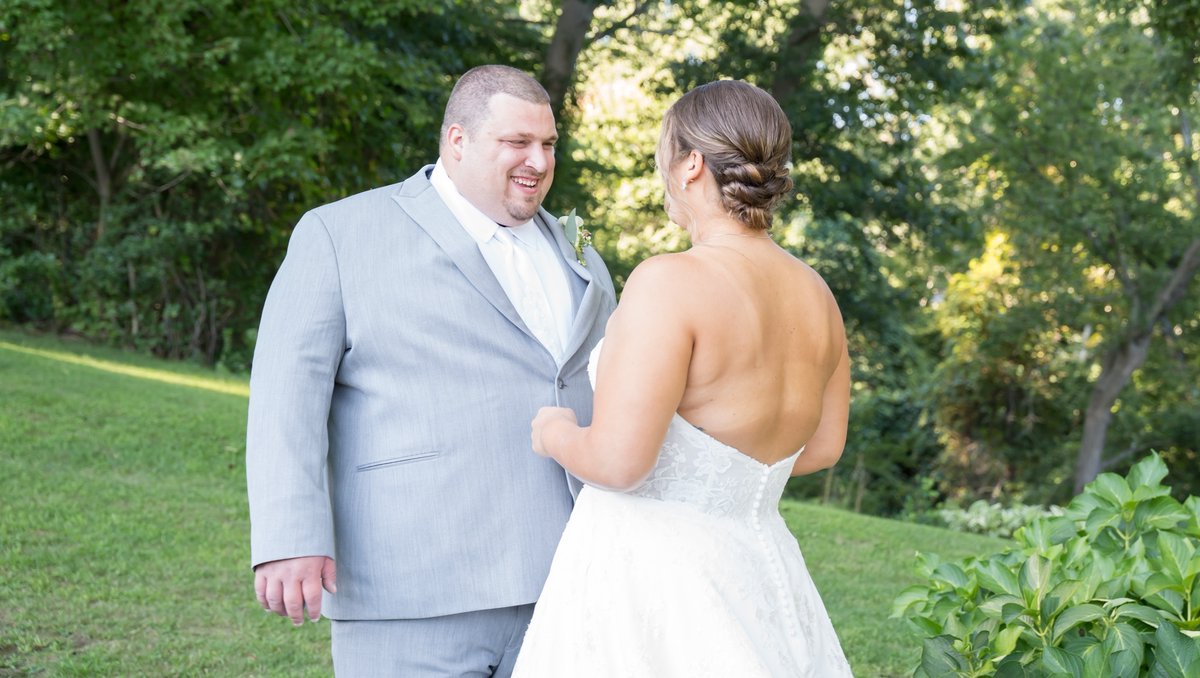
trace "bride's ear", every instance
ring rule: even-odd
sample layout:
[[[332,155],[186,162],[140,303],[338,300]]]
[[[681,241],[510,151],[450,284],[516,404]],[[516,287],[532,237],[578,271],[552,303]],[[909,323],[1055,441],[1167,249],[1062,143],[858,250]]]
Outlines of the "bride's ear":
[[[684,162],[683,178],[689,184],[698,180],[704,172],[705,166],[704,156],[698,150],[692,150]]]

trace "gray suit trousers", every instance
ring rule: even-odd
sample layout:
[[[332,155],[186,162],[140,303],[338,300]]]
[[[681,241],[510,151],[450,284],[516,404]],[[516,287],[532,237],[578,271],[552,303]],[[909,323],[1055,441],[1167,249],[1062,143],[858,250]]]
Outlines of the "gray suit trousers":
[[[510,676],[535,606],[529,605],[419,619],[391,620],[332,621],[332,649],[335,673],[338,678],[372,678],[390,676],[409,678],[487,677],[506,678]]]

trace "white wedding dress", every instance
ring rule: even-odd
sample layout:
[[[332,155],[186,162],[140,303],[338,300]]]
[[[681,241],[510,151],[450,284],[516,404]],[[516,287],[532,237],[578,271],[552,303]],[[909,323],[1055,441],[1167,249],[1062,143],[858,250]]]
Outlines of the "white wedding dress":
[[[835,632],[795,540],[778,512],[778,503],[798,452],[774,465],[767,466],[712,438],[675,414],[670,424],[655,467],[643,485],[623,493],[586,486],[579,495],[517,660],[514,676],[524,678],[808,677],[833,678],[852,675]],[[589,369],[594,384],[599,345],[592,353]]]

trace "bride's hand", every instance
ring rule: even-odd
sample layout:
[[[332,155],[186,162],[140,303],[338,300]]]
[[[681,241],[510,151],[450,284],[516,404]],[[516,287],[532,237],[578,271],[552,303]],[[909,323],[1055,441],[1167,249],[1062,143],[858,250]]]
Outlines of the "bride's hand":
[[[539,455],[545,457],[552,457],[545,444],[548,427],[556,426],[560,422],[565,422],[573,426],[577,426],[577,418],[575,412],[569,408],[553,407],[542,407],[533,420],[531,430],[531,439],[533,450]]]

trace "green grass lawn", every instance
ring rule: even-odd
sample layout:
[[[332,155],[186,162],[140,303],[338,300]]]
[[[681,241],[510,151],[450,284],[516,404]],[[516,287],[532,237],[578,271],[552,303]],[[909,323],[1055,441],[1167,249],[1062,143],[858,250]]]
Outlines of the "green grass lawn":
[[[81,344],[0,329],[0,675],[144,675],[295,676],[331,674],[327,621],[293,629],[288,622],[262,611],[254,599],[248,560],[248,524],[243,463],[247,380],[216,375],[204,369]],[[994,551],[1003,542],[855,514],[820,506],[786,502],[783,513],[799,540],[858,677],[903,675],[916,661],[919,644],[898,621],[887,618],[895,594],[916,581],[912,571],[917,548],[952,557]]]

